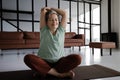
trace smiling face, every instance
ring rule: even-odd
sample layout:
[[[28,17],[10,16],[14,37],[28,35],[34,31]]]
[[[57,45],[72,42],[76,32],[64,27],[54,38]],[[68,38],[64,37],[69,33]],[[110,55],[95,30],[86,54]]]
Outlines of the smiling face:
[[[58,17],[54,12],[53,14],[49,14],[47,24],[50,29],[57,29],[59,24]]]
[[[48,11],[46,14],[46,23],[48,27],[52,30],[56,30],[58,28],[59,22],[58,16],[56,12],[54,11]]]

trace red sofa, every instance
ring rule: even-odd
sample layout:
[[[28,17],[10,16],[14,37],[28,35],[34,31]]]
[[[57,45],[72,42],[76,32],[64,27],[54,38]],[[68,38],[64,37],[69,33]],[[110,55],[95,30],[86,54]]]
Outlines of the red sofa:
[[[22,49],[37,48],[35,49],[39,48],[40,40],[40,33],[38,32],[0,32],[0,48],[1,50],[6,49]],[[65,47],[80,46],[84,46],[84,35],[82,34],[78,35],[74,32],[66,32],[65,35]]]
[[[39,32],[0,32],[0,49],[17,49],[32,48],[39,48],[39,40],[40,42]]]
[[[77,34],[74,32],[66,32],[65,35],[65,47],[69,47],[80,46],[78,47],[83,46],[84,46],[84,34]]]

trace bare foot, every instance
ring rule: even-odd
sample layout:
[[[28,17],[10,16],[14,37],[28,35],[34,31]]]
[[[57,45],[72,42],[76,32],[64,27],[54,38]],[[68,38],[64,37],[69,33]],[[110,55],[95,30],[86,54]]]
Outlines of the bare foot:
[[[72,71],[67,72],[65,73],[61,73],[57,72],[53,67],[48,73],[49,74],[55,76],[59,78],[67,78],[65,77],[69,78],[73,78],[75,75],[76,74]]]
[[[62,78],[66,78],[64,77],[70,78],[74,78],[75,77],[75,73],[72,71],[65,73],[61,73],[60,76]]]

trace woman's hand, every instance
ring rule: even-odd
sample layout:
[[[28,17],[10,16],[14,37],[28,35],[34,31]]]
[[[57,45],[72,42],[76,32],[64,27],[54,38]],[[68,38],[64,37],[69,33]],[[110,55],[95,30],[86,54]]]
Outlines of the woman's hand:
[[[52,10],[51,9],[50,7],[45,7],[41,9],[40,18],[40,28],[45,27],[43,26],[47,26],[46,25],[45,15],[48,10]]]
[[[45,7],[41,9],[41,13],[43,11],[44,12],[46,12],[52,9],[49,7]]]

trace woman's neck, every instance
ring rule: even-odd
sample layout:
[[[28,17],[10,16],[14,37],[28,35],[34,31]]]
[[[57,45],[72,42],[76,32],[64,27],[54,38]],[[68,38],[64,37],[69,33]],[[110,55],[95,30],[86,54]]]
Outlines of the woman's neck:
[[[57,29],[50,29],[50,31],[54,36],[56,33]]]

